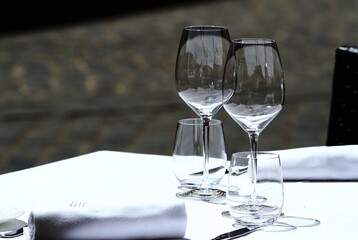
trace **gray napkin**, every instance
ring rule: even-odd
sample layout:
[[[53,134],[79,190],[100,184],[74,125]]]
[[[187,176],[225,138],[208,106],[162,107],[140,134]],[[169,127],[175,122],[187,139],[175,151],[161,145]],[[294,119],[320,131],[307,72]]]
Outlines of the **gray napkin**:
[[[126,206],[115,208],[112,207],[108,208],[103,207],[97,208],[72,208],[57,210],[42,210],[32,211],[29,216],[28,225],[27,239],[31,240],[52,239],[72,239],[70,240],[79,239],[87,240],[94,239],[154,239],[163,238],[167,239],[174,238],[183,238],[186,230],[187,217],[183,201],[171,201],[166,204],[160,203],[150,203],[140,206]]]
[[[358,180],[358,145],[345,145],[341,146],[320,146],[297,148],[284,150],[272,151],[280,154],[280,158],[282,163],[283,175],[284,180]]]

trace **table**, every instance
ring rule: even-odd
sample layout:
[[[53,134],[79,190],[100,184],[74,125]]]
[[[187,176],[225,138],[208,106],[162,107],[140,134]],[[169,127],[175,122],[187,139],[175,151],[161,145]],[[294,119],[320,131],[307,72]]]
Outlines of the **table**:
[[[168,156],[109,151],[98,151],[92,153],[28,169],[0,175],[1,204],[17,205],[25,209],[27,213],[19,218],[26,221],[30,210],[50,201],[64,201],[79,200],[85,196],[90,198],[100,197],[110,197],[119,199],[127,195],[122,193],[134,192],[130,183],[141,185],[141,196],[149,197],[155,195],[165,197],[174,195],[178,190],[178,183],[172,171],[172,157]],[[270,240],[291,239],[358,239],[358,229],[355,225],[358,218],[358,182],[284,182],[285,200],[283,211],[287,215],[291,216],[317,218],[322,224],[314,227],[299,228],[293,231],[281,232],[269,232],[259,231],[245,237],[245,239],[263,239]],[[226,231],[235,230],[232,226],[233,220],[221,216],[221,212],[228,209],[225,205],[212,204],[196,201],[185,201],[188,219],[185,239],[210,239]],[[141,176],[147,176],[151,176],[151,182],[141,182]],[[25,239],[24,236],[17,239]]]

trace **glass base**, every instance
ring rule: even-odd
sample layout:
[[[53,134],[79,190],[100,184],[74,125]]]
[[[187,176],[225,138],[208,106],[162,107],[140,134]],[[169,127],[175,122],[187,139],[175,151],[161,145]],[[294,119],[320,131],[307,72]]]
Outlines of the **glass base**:
[[[238,228],[243,227],[254,227],[270,225],[274,223],[276,219],[272,216],[242,216],[244,217],[236,218],[235,221],[236,221],[233,225],[233,226]]]
[[[232,218],[232,217],[229,211],[227,210],[225,211],[224,211],[221,213],[223,217]],[[280,217],[284,217],[284,213],[282,211],[279,216]]]
[[[219,204],[226,204],[226,192],[219,189],[194,189],[184,192],[180,192],[175,195],[178,197],[187,200],[193,200],[202,201]]]
[[[253,204],[247,204],[239,205],[234,208],[236,213],[237,211],[238,213],[242,212],[244,214],[257,215],[255,214],[259,215],[267,213],[274,212],[278,210],[278,207],[275,207],[262,204],[256,204],[256,202]]]
[[[291,231],[297,229],[296,227],[286,223],[273,221],[269,221],[267,222],[262,224],[256,225],[243,225],[239,223],[241,222],[237,222],[233,224],[233,227],[237,228],[241,228],[245,227],[250,228],[257,228],[261,230],[261,231],[270,232],[282,232]]]
[[[320,225],[320,221],[316,219],[312,218],[301,217],[295,216],[285,216],[283,212],[281,212],[278,219],[272,225],[276,227],[274,228],[270,228],[270,230],[278,230],[280,229],[276,226],[280,226],[283,228],[288,228],[289,230],[293,227],[295,228],[308,227],[312,227]],[[224,211],[221,213],[223,217],[232,218],[229,211]],[[247,227],[242,225],[241,226],[240,222],[236,222],[232,225],[238,228]]]
[[[237,223],[242,226],[251,227],[259,226],[264,225],[269,225],[273,223],[279,216],[281,211],[279,207],[275,206],[271,206],[263,204],[254,204],[248,203],[250,204],[244,204],[230,207],[230,213],[234,218]]]

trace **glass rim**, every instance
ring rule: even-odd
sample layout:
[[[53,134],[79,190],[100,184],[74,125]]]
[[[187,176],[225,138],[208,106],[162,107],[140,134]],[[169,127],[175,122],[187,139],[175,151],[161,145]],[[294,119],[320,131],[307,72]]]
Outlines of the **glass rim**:
[[[181,119],[177,122],[178,124],[187,125],[201,125],[199,126],[203,125],[203,120],[199,118],[184,118],[186,119]],[[222,121],[218,119],[211,119],[209,123],[211,125],[218,125],[222,124]]]
[[[184,27],[184,30],[189,31],[220,31],[224,31],[228,30],[228,28],[224,26],[216,25],[192,25]]]
[[[273,44],[277,42],[273,39],[269,38],[236,38],[231,40],[233,43],[246,44],[250,45],[255,44]]]

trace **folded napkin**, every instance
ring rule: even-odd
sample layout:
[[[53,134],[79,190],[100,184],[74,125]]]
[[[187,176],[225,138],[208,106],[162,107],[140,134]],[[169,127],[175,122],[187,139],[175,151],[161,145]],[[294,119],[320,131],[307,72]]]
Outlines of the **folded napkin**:
[[[344,145],[342,146],[320,146],[297,148],[284,150],[272,151],[280,154],[283,171],[283,176],[284,180],[358,180],[358,145]]]
[[[61,209],[53,210],[48,209],[32,211],[29,216],[27,234],[27,239],[31,240],[52,239],[81,239],[85,240],[94,239],[154,239],[163,238],[167,239],[174,238],[183,238],[185,234],[187,219],[184,202],[176,199],[169,201],[159,201],[155,203],[141,201],[141,205],[134,203],[123,206],[91,207],[69,207]]]

